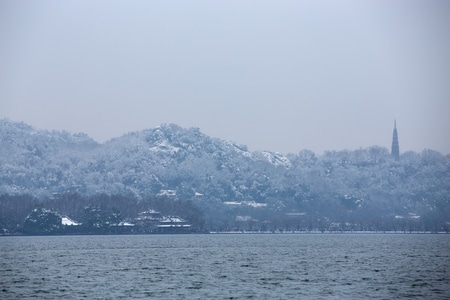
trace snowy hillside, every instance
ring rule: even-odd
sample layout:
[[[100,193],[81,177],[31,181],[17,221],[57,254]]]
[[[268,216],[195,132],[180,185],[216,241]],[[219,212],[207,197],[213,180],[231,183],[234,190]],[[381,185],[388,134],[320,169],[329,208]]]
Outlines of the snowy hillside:
[[[218,209],[256,216],[262,208],[277,212],[294,214],[307,213],[315,218],[372,218],[378,216],[387,217],[430,216],[450,222],[450,157],[431,150],[425,150],[421,153],[408,152],[402,154],[400,161],[393,161],[387,149],[376,146],[352,151],[331,151],[319,156],[307,150],[287,155],[265,151],[250,152],[245,146],[207,136],[196,128],[185,129],[173,124],[165,124],[155,128],[129,133],[100,145],[86,135],[65,132],[37,130],[23,123],[0,120],[0,194],[29,194],[41,199],[47,199],[63,193],[77,193],[88,196],[102,193],[112,195],[128,195],[136,198],[164,196],[176,199],[191,200],[210,212]],[[264,205],[229,205],[225,203],[252,203]]]
[[[165,190],[176,190],[178,196],[190,198],[200,194],[224,200],[256,196],[248,194],[260,192],[252,189],[278,168],[288,169],[290,165],[289,160],[279,154],[264,152],[249,152],[246,147],[206,136],[197,129],[184,129],[174,124],[162,125],[154,129],[131,133],[99,145],[83,134],[74,135],[64,132],[38,131],[22,123],[14,123],[3,120],[1,124],[2,145],[1,160],[1,179],[0,192],[5,193],[28,193],[42,197],[49,197],[52,193],[79,192],[84,194],[105,193],[133,193],[137,195],[155,195]],[[247,177],[254,177],[250,184]]]

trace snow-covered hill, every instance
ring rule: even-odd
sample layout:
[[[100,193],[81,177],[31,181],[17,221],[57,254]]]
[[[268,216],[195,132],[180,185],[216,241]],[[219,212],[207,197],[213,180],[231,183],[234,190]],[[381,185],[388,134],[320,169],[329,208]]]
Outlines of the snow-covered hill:
[[[0,193],[28,193],[42,197],[49,196],[53,193],[59,193],[76,191],[84,194],[102,193],[134,193],[138,195],[155,195],[165,190],[175,190],[178,196],[190,198],[200,194],[219,199],[243,198],[242,191],[248,191],[251,187],[246,187],[247,175],[265,177],[264,173],[271,173],[280,168],[287,169],[291,166],[289,159],[279,154],[267,152],[249,152],[246,147],[207,136],[195,128],[185,129],[173,124],[165,124],[153,129],[130,133],[100,145],[84,134],[72,134],[64,132],[37,130],[23,123],[18,123],[2,120],[0,124],[1,144]],[[217,189],[225,189],[218,194]]]
[[[162,196],[197,201],[201,206],[211,209],[219,204],[229,208],[226,203],[259,203],[265,205],[239,206],[241,210],[262,207],[269,208],[276,212],[297,213],[307,212],[311,215],[322,216],[356,216],[368,218],[377,214],[393,216],[407,216],[412,213],[419,216],[436,215],[438,210],[442,218],[450,221],[450,157],[431,150],[425,150],[421,153],[408,152],[401,155],[401,161],[393,161],[387,149],[376,146],[352,151],[330,151],[320,156],[308,150],[303,150],[296,154],[284,155],[267,151],[249,151],[245,146],[207,136],[197,128],[185,129],[173,124],[164,124],[158,127],[129,133],[100,145],[84,134],[73,134],[66,132],[37,130],[26,124],[0,119],[0,194],[29,194],[43,199],[64,193],[78,193],[84,195],[92,195],[101,193],[127,195],[137,198]]]

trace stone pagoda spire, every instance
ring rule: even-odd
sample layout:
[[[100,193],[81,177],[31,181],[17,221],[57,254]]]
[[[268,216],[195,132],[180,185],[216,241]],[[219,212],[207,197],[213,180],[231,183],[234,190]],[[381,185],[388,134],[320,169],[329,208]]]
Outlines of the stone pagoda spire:
[[[394,124],[393,137],[392,143],[391,154],[395,160],[399,160],[400,159],[399,152],[399,148],[398,135],[396,125],[396,120],[394,120]]]

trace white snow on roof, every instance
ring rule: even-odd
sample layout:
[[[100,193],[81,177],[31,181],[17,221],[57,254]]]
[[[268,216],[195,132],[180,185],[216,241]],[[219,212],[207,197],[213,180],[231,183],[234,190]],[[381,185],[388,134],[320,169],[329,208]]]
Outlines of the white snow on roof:
[[[181,218],[174,216],[172,217],[165,217],[160,220],[161,223],[185,223],[186,221]]]
[[[161,224],[156,226],[159,228],[188,228],[192,226],[188,224],[187,224]]]
[[[163,189],[156,195],[161,196],[176,196],[176,190],[163,190]]]
[[[245,205],[257,208],[258,207],[265,207],[268,205],[265,203],[258,203],[254,201],[243,201],[239,202],[233,201],[227,201],[223,203],[226,205]]]
[[[226,205],[241,205],[241,202],[231,201],[227,201],[223,203]]]
[[[121,222],[117,225],[120,226],[136,226],[134,224],[124,221],[122,222]]]
[[[243,216],[237,215],[236,217],[236,221],[251,221],[254,219],[250,216]]]
[[[302,216],[306,214],[305,212],[294,212],[290,213],[286,213],[287,216]]]
[[[265,207],[268,205],[265,203],[258,203],[254,201],[242,201],[242,204],[247,205],[253,207]]]

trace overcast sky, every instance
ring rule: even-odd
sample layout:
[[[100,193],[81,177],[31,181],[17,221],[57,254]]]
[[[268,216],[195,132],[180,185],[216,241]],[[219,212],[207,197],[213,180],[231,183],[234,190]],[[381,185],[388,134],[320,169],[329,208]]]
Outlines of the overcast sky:
[[[397,123],[401,151],[421,151],[425,148],[437,150],[444,154],[450,153],[450,1],[382,0],[356,1],[188,1],[14,1],[0,1],[0,117],[27,123],[39,129],[52,129],[86,133],[99,142],[130,132],[155,127],[162,123],[175,123],[183,127],[199,127],[202,132],[211,136],[247,145],[250,150],[265,150],[296,153],[303,149],[310,149],[320,154],[325,150],[357,149],[374,145],[390,148],[394,119]]]

